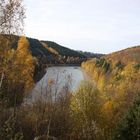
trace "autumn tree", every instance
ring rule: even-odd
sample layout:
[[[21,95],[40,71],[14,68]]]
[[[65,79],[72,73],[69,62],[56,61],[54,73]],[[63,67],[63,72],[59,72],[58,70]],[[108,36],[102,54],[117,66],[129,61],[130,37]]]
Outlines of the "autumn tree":
[[[122,119],[118,126],[115,136],[113,140],[139,140],[140,138],[140,94],[138,94],[137,98],[134,102],[134,105],[129,109],[128,113],[126,113],[125,117]]]
[[[11,34],[15,34],[17,35],[21,34],[23,30],[23,26],[25,15],[24,9],[23,5],[22,0],[0,0],[0,117],[1,115],[0,122],[0,139],[6,140],[11,139],[22,139],[22,134],[21,130],[19,133],[19,127],[16,122],[17,122],[16,111],[16,106],[21,104],[23,100],[23,94],[25,90],[23,82],[19,82],[19,78],[17,81],[18,74],[19,72],[16,65],[15,64],[16,61],[18,61],[16,55],[16,51],[12,49],[11,48],[15,40]]]
[[[17,34],[22,33],[23,29],[23,25],[25,16],[25,11],[22,2],[22,0],[0,0],[0,59],[0,79],[0,88],[1,88],[3,80],[7,73],[6,69],[7,69],[10,64],[13,60],[14,56],[13,50],[11,50],[12,41],[13,42],[14,42],[13,38],[10,38],[13,36],[6,36],[3,34]]]
[[[101,117],[101,104],[102,104],[99,92],[91,83],[87,82],[83,82],[79,88],[73,96],[71,104],[72,116],[72,117],[74,121],[73,132],[72,134],[75,140],[79,139],[98,140],[98,139],[102,134],[101,135],[102,130],[101,132],[100,122],[99,124]]]
[[[22,79],[19,77],[16,78],[20,78],[25,84],[25,88],[27,92],[33,85],[34,81],[33,82],[34,66],[34,60],[31,53],[29,49],[30,45],[29,47],[29,43],[25,36],[23,36],[19,39],[18,44],[18,46],[16,51],[17,61],[16,60],[15,65],[17,66],[17,70],[18,68],[20,69],[19,72],[21,73],[19,73],[22,78]]]
[[[23,29],[25,14],[25,10],[23,6],[22,0],[0,0],[0,57],[1,55],[0,63],[3,64],[7,61],[7,59],[11,59],[10,61],[12,61],[11,57],[9,58],[8,57],[7,53],[10,54],[12,53],[11,46],[14,41],[14,38],[10,35],[5,36],[5,34],[17,34],[17,35],[22,33]],[[5,68],[2,65],[0,68],[0,77],[3,77],[4,73],[3,74],[1,69]],[[1,82],[2,80],[4,78],[1,78]],[[6,66],[7,64],[4,65]]]
[[[23,29],[25,14],[25,10],[23,6],[22,0],[0,0],[0,33],[5,34],[17,34],[22,33]]]

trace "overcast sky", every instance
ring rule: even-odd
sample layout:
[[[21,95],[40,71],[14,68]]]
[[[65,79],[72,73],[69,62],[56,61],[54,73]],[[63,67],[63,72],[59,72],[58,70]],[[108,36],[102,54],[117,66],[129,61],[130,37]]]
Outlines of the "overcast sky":
[[[81,50],[102,53],[108,53],[126,48],[132,46],[140,44],[140,0],[25,0],[26,10],[25,31],[26,35],[30,37],[36,38],[40,40],[47,40],[54,41],[64,46],[77,50]]]

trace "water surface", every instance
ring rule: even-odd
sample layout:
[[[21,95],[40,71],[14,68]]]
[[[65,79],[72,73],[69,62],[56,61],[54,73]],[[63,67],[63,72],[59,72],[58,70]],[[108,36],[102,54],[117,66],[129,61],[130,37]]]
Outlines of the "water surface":
[[[41,95],[46,96],[48,92],[52,92],[50,93],[55,94],[59,92],[60,92],[65,89],[69,89],[71,91],[75,91],[78,87],[81,81],[84,80],[84,75],[80,67],[69,67],[71,66],[63,67],[64,66],[58,67],[59,66],[55,67],[51,67],[47,68],[46,73],[42,79],[37,83],[32,91],[31,96],[31,98],[37,98]]]

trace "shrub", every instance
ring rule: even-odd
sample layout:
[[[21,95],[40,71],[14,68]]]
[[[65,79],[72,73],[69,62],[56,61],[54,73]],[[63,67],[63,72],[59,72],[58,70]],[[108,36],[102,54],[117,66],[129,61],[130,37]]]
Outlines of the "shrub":
[[[114,140],[139,140],[140,138],[140,95],[139,93],[138,97],[134,103],[133,107],[130,109],[125,117],[121,122],[118,127],[117,131],[115,135]]]

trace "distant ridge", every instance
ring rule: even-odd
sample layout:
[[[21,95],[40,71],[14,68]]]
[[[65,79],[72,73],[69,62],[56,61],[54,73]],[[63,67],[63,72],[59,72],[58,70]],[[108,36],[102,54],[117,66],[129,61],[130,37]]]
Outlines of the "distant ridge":
[[[86,59],[93,58],[99,58],[104,55],[103,54],[93,53],[89,52],[77,51],[63,46],[56,43],[57,42],[50,41],[40,40],[28,37],[26,38],[28,39],[30,46],[30,50],[32,54],[33,57],[35,57],[44,64],[76,64],[80,65],[82,61],[85,61]],[[16,49],[17,48],[17,44],[20,37],[21,36],[11,35],[1,35],[9,38],[10,36],[10,39],[14,40],[12,47],[12,48]]]
[[[105,54],[98,53],[94,53],[85,51],[77,51],[88,58],[99,58],[105,55]]]
[[[104,56],[105,59],[109,61],[121,61],[123,63],[127,64],[131,62],[140,63],[140,46],[132,46],[134,47],[130,47],[126,49],[120,51],[114,52]]]

